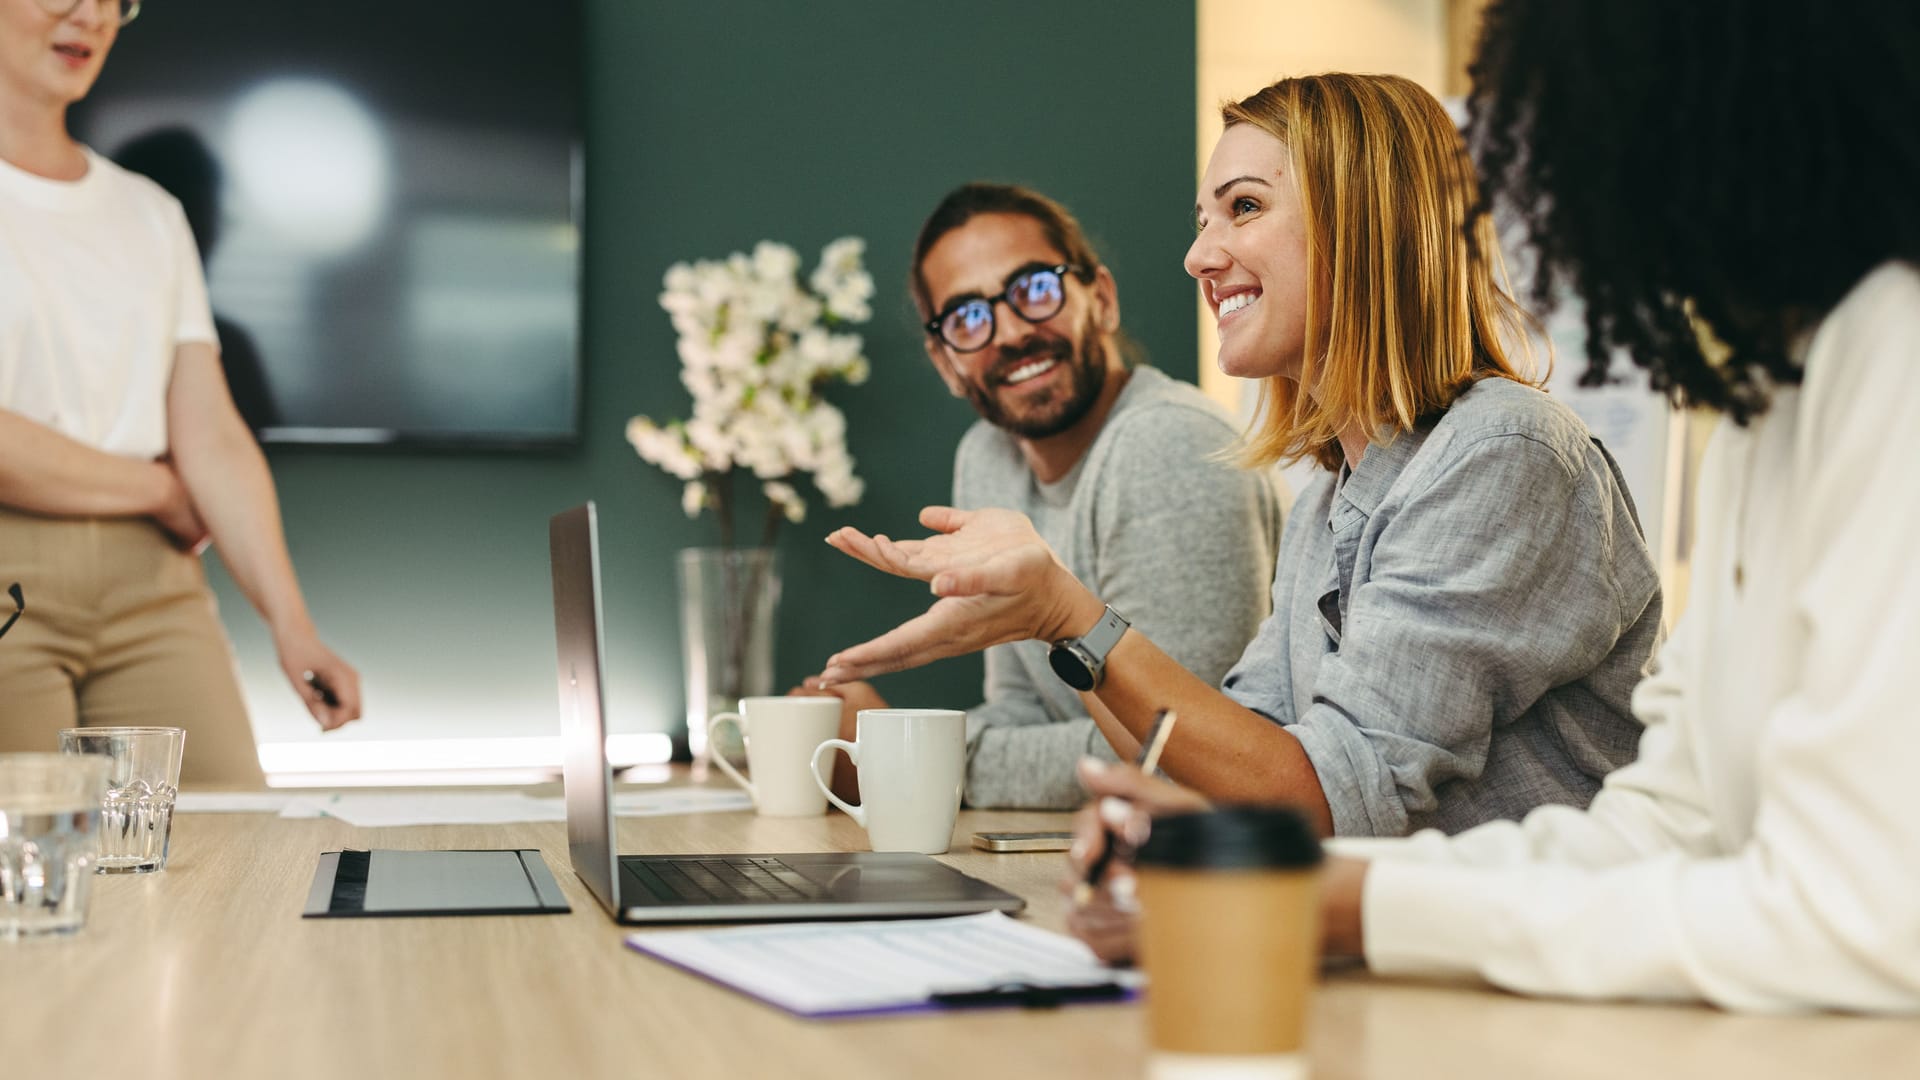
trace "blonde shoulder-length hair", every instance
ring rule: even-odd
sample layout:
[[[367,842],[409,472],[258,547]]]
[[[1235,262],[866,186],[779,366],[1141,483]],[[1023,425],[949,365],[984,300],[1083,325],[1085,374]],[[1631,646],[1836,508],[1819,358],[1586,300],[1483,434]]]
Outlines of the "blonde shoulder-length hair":
[[[1271,134],[1287,147],[1307,233],[1307,343],[1298,380],[1276,376],[1261,380],[1259,416],[1240,447],[1240,464],[1258,466],[1310,457],[1331,470],[1342,463],[1338,433],[1357,424],[1377,440],[1389,440],[1450,405],[1465,388],[1481,378],[1500,377],[1536,385],[1526,332],[1531,320],[1494,278],[1501,257],[1491,221],[1478,207],[1478,182],[1457,128],[1439,102],[1416,83],[1401,77],[1334,73],[1285,79],[1223,109],[1225,125],[1249,124]]]

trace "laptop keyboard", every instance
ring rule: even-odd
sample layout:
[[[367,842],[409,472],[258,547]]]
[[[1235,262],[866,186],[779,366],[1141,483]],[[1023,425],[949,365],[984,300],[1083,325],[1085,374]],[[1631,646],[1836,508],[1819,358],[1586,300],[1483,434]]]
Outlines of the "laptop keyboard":
[[[662,902],[737,904],[792,902],[819,899],[824,895],[818,886],[774,857],[717,857],[675,858],[650,857],[645,859],[621,859],[622,869],[646,891]]]

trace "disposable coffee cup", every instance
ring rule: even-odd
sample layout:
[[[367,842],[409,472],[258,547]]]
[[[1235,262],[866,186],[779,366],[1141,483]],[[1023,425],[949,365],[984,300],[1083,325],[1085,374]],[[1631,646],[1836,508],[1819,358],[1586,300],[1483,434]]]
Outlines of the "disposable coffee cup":
[[[1304,1046],[1305,1021],[1319,963],[1321,846],[1307,822],[1293,810],[1250,808],[1227,808],[1155,819],[1149,839],[1135,855],[1141,958],[1148,980],[1146,1007],[1151,1052],[1146,1073],[1149,1080],[1301,1080],[1309,1074]]]

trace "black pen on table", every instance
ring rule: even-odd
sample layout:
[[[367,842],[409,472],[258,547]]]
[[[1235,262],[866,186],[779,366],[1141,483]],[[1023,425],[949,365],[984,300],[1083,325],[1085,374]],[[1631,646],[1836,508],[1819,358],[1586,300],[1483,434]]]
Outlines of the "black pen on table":
[[[1089,902],[1106,871],[1121,841],[1109,824],[1102,827],[1105,840],[1103,849],[1089,867],[1084,880],[1075,887],[1073,899],[1076,907],[1083,906]],[[1178,716],[1172,709],[1162,709],[1157,714],[1136,763],[1146,777],[1152,775]]]

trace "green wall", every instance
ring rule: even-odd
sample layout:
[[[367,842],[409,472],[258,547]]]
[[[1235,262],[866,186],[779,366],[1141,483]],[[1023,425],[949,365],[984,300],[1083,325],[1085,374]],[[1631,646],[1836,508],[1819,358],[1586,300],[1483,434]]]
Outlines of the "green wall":
[[[1192,3],[1143,0],[1098,3],[710,0],[668,3],[589,0],[584,439],[576,449],[545,454],[270,451],[295,560],[324,635],[364,673],[369,717],[341,737],[363,739],[546,733],[556,729],[545,526],[550,513],[589,497],[600,503],[611,719],[616,730],[666,730],[683,716],[673,552],[715,540],[712,517],[689,521],[678,511],[678,482],[638,460],[621,435],[629,415],[684,416],[690,405],[678,382],[672,330],[656,302],[664,269],[678,259],[721,256],[769,237],[795,245],[811,267],[821,244],[845,233],[865,236],[879,291],[866,333],[872,380],[830,395],[849,413],[849,442],[869,494],[857,508],[830,512],[815,500],[805,524],[786,528],[777,669],[782,688],[816,669],[829,654],[925,609],[924,587],[883,577],[829,551],[819,539],[840,523],[898,533],[911,530],[918,505],[947,498],[952,450],[973,414],[946,392],[925,362],[904,287],[909,245],[922,217],[948,188],[973,177],[1028,183],[1062,200],[1082,218],[1120,281],[1125,325],[1160,368],[1194,379],[1192,284],[1180,270],[1193,191],[1194,17]],[[264,740],[312,737],[275,667],[266,633],[218,568],[214,572]],[[967,657],[879,681],[897,704],[964,707],[978,701],[980,661]]]

